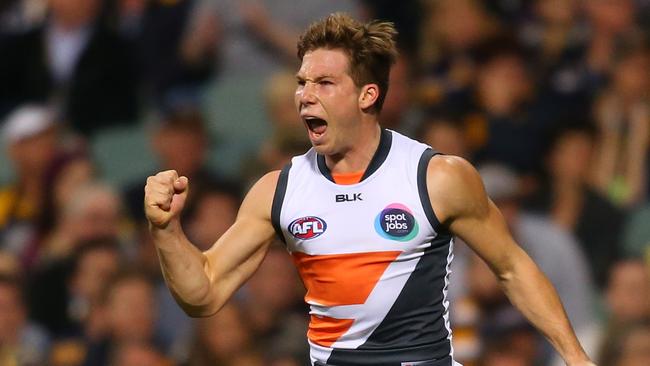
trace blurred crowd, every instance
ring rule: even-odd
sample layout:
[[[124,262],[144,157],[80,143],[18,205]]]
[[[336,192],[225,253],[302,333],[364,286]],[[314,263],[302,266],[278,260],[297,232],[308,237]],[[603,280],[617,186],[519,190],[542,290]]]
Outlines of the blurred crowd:
[[[345,11],[358,18],[392,20],[399,30],[400,57],[391,74],[390,89],[380,118],[382,125],[427,143],[444,153],[462,156],[478,166],[489,195],[500,208],[515,237],[555,285],[577,334],[592,358],[603,366],[650,366],[650,1],[646,0],[363,0],[0,0],[0,136],[11,178],[0,185],[0,365],[118,365],[122,366],[203,365],[307,365],[307,307],[301,302],[305,291],[282,244],[274,245],[256,274],[215,317],[190,320],[181,311],[165,287],[143,213],[143,189],[147,175],[171,168],[190,178],[191,189],[184,220],[185,232],[200,249],[206,249],[234,222],[243,192],[264,172],[284,166],[290,157],[308,150],[309,142],[294,106],[297,34],[313,21],[335,11]],[[450,292],[455,359],[467,366],[561,365],[548,343],[512,308],[486,265],[457,240]],[[101,136],[119,126],[146,130],[149,151],[157,160],[124,185],[116,186],[97,164],[93,147]],[[214,136],[215,127],[225,123],[206,113],[215,102],[205,90],[252,79],[260,100],[242,98],[229,107],[235,113],[263,107],[263,118],[229,125],[240,137]],[[247,147],[235,173],[222,168],[210,147],[226,142]],[[268,131],[261,142],[253,139],[257,130]]]

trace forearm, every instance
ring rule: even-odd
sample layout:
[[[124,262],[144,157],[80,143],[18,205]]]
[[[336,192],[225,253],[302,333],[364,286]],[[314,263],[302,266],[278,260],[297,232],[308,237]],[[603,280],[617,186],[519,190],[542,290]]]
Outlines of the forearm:
[[[172,294],[182,308],[191,316],[204,316],[213,313],[212,305],[213,301],[212,297],[211,282],[206,269],[208,263],[204,254],[197,248],[191,244],[183,232],[179,223],[172,223],[165,229],[158,229],[154,227],[150,229],[156,248],[165,281]]]
[[[572,328],[556,291],[546,277],[527,255],[523,255],[513,265],[512,271],[500,276],[500,282],[505,292],[511,301],[522,313],[553,345],[567,363],[569,365],[587,363],[588,358],[578,341]]]

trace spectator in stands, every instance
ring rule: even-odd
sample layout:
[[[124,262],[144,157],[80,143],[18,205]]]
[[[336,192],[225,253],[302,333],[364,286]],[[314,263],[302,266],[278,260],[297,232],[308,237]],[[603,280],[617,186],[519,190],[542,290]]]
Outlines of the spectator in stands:
[[[54,156],[46,170],[42,184],[44,188],[43,207],[36,221],[36,236],[23,260],[27,268],[31,268],[41,254],[41,245],[52,232],[53,228],[57,226],[61,218],[64,206],[71,201],[78,190],[85,185],[89,184],[95,178],[96,168],[83,148],[80,147],[60,152]]]
[[[426,118],[420,126],[417,135],[419,140],[431,146],[436,150],[442,153],[459,156],[469,160],[469,151],[464,129],[462,125],[451,117],[437,114]]]
[[[195,106],[178,105],[173,107],[162,115],[152,128],[151,133],[151,147],[158,161],[160,170],[173,169],[179,173],[189,177],[196,183],[188,202],[194,201],[194,192],[201,192],[202,186],[222,182],[223,179],[206,166],[209,140],[209,132],[199,109]],[[133,219],[139,223],[144,221],[144,213],[143,208],[144,192],[142,188],[143,177],[126,187],[124,195],[129,212]]]
[[[302,130],[302,122],[296,113],[293,98],[297,86],[295,74],[287,70],[273,74],[266,82],[264,91],[265,107],[271,129],[270,136],[264,141],[254,157],[248,159],[249,161],[243,164],[241,174],[246,182],[253,182],[261,175],[270,170],[281,169],[293,156],[304,153],[310,146],[309,140]]]
[[[621,366],[629,366],[646,365],[650,363],[650,317],[638,322],[629,324],[612,338],[612,343],[606,344],[600,359],[600,364],[604,365]]]
[[[120,33],[135,44],[135,53],[137,57],[139,74],[146,94],[157,108],[163,108],[177,98],[199,98],[200,86],[210,78],[217,62],[215,60],[219,46],[219,36],[220,32],[214,19],[203,16],[195,10],[202,2],[189,0],[179,1],[120,0],[115,2],[115,22]]]
[[[59,333],[52,346],[52,355],[49,361],[54,365],[81,365],[88,350],[88,345],[101,339],[106,332],[107,324],[104,313],[102,293],[108,282],[118,271],[123,264],[119,244],[114,238],[105,238],[81,243],[79,249],[69,263],[70,272],[63,280],[64,284],[54,283],[48,299],[48,304],[62,308],[66,312],[58,315],[68,321],[67,328]],[[64,303],[60,304],[53,302],[55,298],[63,299]]]
[[[27,311],[23,297],[23,290],[17,278],[0,275],[0,365],[7,365],[36,366],[46,364],[49,350],[49,339],[45,332],[27,319]]]
[[[40,246],[39,261],[43,263],[52,262],[71,256],[80,242],[97,238],[118,237],[123,233],[121,226],[122,214],[122,202],[116,192],[109,186],[103,183],[95,182],[89,182],[80,186],[71,198],[56,215],[59,219],[50,232],[46,234]]]
[[[203,2],[204,6],[198,8],[198,24],[210,24],[210,21],[201,20],[202,17],[212,17],[220,32],[218,39],[219,43],[219,75],[224,78],[267,77],[287,66],[295,66],[295,44],[300,30],[322,17],[338,10],[356,15],[360,12],[359,6],[350,0],[310,0],[302,1],[299,7],[292,0],[258,0],[243,2],[228,0],[218,0],[209,2]]]
[[[534,105],[537,101],[534,97],[534,85],[528,71],[523,52],[517,43],[507,38],[496,38],[481,44],[476,53],[479,66],[472,103],[474,107],[467,113],[464,119],[470,132],[469,137],[470,148],[475,152],[475,157],[478,162],[487,161],[495,161],[503,163],[520,174],[531,176],[538,169],[545,135],[549,126],[547,117]]]
[[[616,54],[617,47],[623,38],[638,36],[638,31],[635,21],[634,5],[633,0],[621,0],[617,1],[605,0],[595,0],[581,3],[590,28],[589,37],[588,53],[585,62],[586,66],[597,76],[605,76],[611,69],[614,55]]]
[[[74,255],[83,243],[98,239],[128,237],[121,227],[122,219],[120,210],[121,202],[115,192],[105,185],[97,183],[91,183],[80,188],[71,200],[67,202],[59,216],[60,220],[42,243],[35,269],[31,276],[30,291],[30,304],[31,316],[45,326],[55,335],[69,330],[72,325],[68,313],[67,282],[72,271],[72,266]]]
[[[234,302],[230,302],[223,307],[218,313],[210,317],[200,319],[195,338],[188,366],[236,365],[235,358],[253,354],[258,358],[256,350],[253,348],[256,341],[251,333],[249,325],[244,315],[239,308]]]
[[[415,132],[417,115],[414,109],[414,104],[413,100],[415,95],[412,91],[413,79],[411,63],[403,54],[397,59],[390,72],[389,79],[390,88],[384,101],[380,122],[383,128],[395,130],[408,135]]]
[[[309,348],[304,336],[307,331],[308,318],[306,320],[304,305],[301,298],[305,291],[285,249],[278,243],[270,248],[264,260],[256,272],[242,289],[240,301],[242,311],[248,322],[255,344],[266,357],[279,353],[289,355],[301,364],[308,363],[308,356]]]
[[[650,151],[650,78],[648,71],[650,64],[650,50],[645,46],[635,46],[621,54],[614,66],[611,86],[605,90],[595,106],[594,112],[599,128],[599,133],[596,146],[596,163],[594,167],[593,181],[596,187],[615,203],[621,206],[632,207],[644,201],[648,179],[648,155]]]
[[[605,292],[605,296],[609,312],[610,322],[614,327],[621,324],[632,323],[639,322],[644,319],[650,317],[650,270],[646,264],[639,259],[620,260],[612,267],[607,287]]]
[[[108,283],[104,293],[104,310],[106,325],[106,332],[101,340],[90,345],[84,365],[100,366],[109,365],[111,355],[123,346],[133,342],[147,344],[155,348],[158,346],[155,337],[154,328],[157,312],[153,286],[148,277],[141,272],[125,270],[119,273]]]
[[[100,15],[102,0],[48,0],[50,13],[43,25],[12,36],[1,45],[0,74],[0,116],[4,115],[9,109],[29,101],[49,101],[60,105],[64,119],[78,132],[89,135],[96,130],[117,123],[133,122],[137,115],[137,78],[130,46],[103,22]]]
[[[535,212],[549,216],[555,224],[572,233],[578,238],[581,250],[588,260],[591,273],[600,289],[604,286],[610,268],[620,255],[620,238],[624,218],[623,213],[589,185],[589,177],[593,156],[594,132],[588,125],[572,124],[560,129],[551,140],[544,159],[546,175],[539,190],[528,199],[527,208]]]
[[[36,232],[36,221],[43,209],[43,204],[46,188],[43,184],[47,168],[59,147],[58,132],[53,113],[47,108],[36,105],[25,105],[15,110],[7,119],[2,127],[2,137],[8,149],[8,156],[14,168],[14,182],[0,188],[0,248],[9,251],[21,259],[25,254],[30,242],[34,240]]]
[[[175,364],[167,358],[159,351],[146,342],[138,342],[134,341],[122,344],[114,351],[109,364],[111,366],[171,366]]]
[[[471,91],[477,69],[472,56],[473,48],[485,40],[498,34],[499,26],[486,10],[483,2],[474,0],[436,0],[423,2],[423,8],[422,33],[418,64],[420,68],[424,70],[424,80],[420,82],[419,99],[427,106],[453,106],[454,110],[464,108]]]
[[[215,184],[203,187],[201,192],[196,193],[197,197],[192,206],[188,206],[188,218],[187,235],[200,250],[204,251],[211,247],[214,243],[234,222],[237,214],[241,199],[238,187],[232,187],[225,184],[218,185]]]
[[[535,261],[540,268],[548,277],[556,288],[577,335],[589,353],[596,345],[588,343],[597,329],[597,321],[592,304],[596,297],[593,280],[588,263],[580,245],[570,233],[544,216],[527,213],[520,209],[521,200],[517,177],[514,173],[498,165],[484,165],[478,169],[484,181],[488,194],[499,208],[518,242]]]

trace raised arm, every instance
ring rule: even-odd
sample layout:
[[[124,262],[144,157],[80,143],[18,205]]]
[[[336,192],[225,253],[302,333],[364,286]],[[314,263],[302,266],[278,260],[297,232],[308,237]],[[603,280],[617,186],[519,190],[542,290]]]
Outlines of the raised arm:
[[[484,260],[496,275],[502,288],[511,301],[533,325],[547,337],[568,365],[592,365],[577,339],[555,290],[548,280],[526,253],[515,243],[500,212],[487,196],[480,177],[476,170],[467,162],[461,158],[450,156],[435,156],[430,161],[427,174],[427,185],[432,206],[439,220],[458,236]]]
[[[184,206],[188,190],[188,181],[186,177],[179,177],[175,171],[169,170],[148,178],[145,190],[145,212],[159,257],[163,274],[169,289],[180,306],[191,316],[208,316],[217,312],[240,286],[252,275],[261,262],[275,234],[271,221],[271,206],[279,172],[272,172],[261,178],[250,190],[240,208],[236,221],[218,241],[206,252],[202,252],[189,242],[181,227],[180,214]]]

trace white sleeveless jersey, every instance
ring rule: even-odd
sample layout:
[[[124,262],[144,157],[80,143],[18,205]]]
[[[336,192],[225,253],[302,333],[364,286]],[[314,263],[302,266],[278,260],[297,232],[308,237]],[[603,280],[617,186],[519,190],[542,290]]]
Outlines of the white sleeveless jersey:
[[[451,332],[448,321],[448,302],[446,297],[453,242],[452,237],[438,221],[431,207],[426,185],[426,172],[429,160],[436,153],[425,145],[392,131],[383,129],[378,149],[361,181],[351,185],[340,185],[333,182],[323,156],[311,149],[304,155],[295,157],[280,175],[273,203],[272,216],[273,225],[292,256],[307,290],[305,300],[310,306],[311,319],[308,332],[311,359],[314,365],[387,365],[452,365]]]

